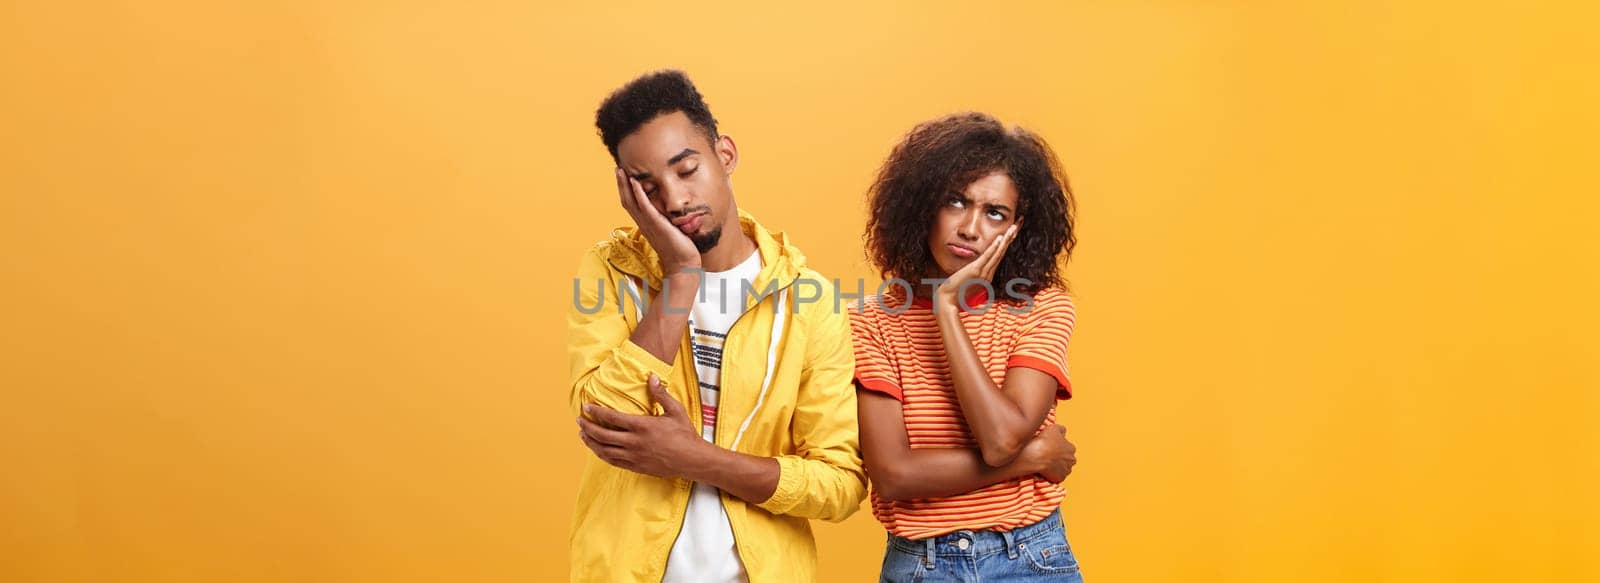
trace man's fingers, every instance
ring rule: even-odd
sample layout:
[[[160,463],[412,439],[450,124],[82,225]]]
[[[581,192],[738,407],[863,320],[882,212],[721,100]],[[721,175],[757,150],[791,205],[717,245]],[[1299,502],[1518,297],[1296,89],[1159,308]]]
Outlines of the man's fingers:
[[[590,404],[584,406],[583,410],[590,420],[611,428],[629,430],[634,428],[636,415],[625,414],[603,406]]]
[[[580,429],[579,433],[580,441],[588,448],[593,451],[598,455],[602,453],[602,449],[606,447],[593,439],[584,431]]]
[[[647,195],[643,192],[642,185],[635,179],[631,177],[627,177],[627,187],[631,198],[634,204],[642,210],[649,205],[649,200]]]
[[[628,175],[619,168],[618,173],[618,180],[619,196],[623,206],[637,226],[644,230],[651,223],[659,223],[663,222],[670,227],[670,221],[666,221],[655,208],[643,191],[642,186],[636,179]]]
[[[652,373],[648,380],[648,390],[654,400],[661,405],[665,416],[676,418],[688,418],[686,410],[681,403],[670,395],[658,377]]]
[[[664,219],[651,202],[648,196],[643,190],[642,186],[635,178],[627,177],[629,188],[635,205],[639,212],[652,220],[659,220]]]
[[[620,449],[600,443],[584,431],[580,430],[579,433],[580,441],[593,452],[602,457],[609,456],[609,449]]]
[[[636,180],[629,178],[631,184],[640,216],[635,218],[653,223],[668,236],[677,235],[687,238],[686,234],[682,236],[673,225],[670,218],[656,208],[644,191],[642,185]],[[640,223],[641,228],[646,226]]]
[[[605,444],[584,433],[580,432],[580,439],[598,456],[612,464],[627,460],[627,449],[620,447]]]
[[[621,430],[631,430],[635,428],[637,416],[621,413],[602,406],[592,405],[586,405],[583,410],[588,417],[587,420],[609,428]]]
[[[609,446],[599,443],[580,431],[580,440],[601,460],[611,465],[625,469],[630,469],[631,463],[625,449]]]
[[[631,216],[635,216],[634,199],[630,187],[630,179],[622,168],[617,168],[615,172],[620,204]]]
[[[632,436],[627,432],[610,429],[586,419],[580,418],[579,423],[580,428],[584,435],[602,444],[619,447],[626,447],[632,444]]]

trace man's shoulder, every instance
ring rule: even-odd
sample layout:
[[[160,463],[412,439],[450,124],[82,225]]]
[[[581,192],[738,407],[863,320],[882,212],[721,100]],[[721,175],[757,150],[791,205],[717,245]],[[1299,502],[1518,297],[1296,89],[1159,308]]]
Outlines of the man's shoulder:
[[[598,240],[586,248],[581,256],[580,261],[585,264],[605,264],[612,263],[619,258],[624,259],[636,256],[642,252],[635,245],[627,228],[620,227],[613,230],[605,237]]]
[[[597,240],[586,249],[586,253],[597,254],[603,257],[614,249],[618,248],[626,238],[626,232],[620,227],[611,231],[604,237]]]
[[[837,290],[832,279],[809,267],[801,266],[796,268],[795,280],[788,287],[791,301],[797,313],[804,316],[814,316],[820,314],[819,310],[826,311],[833,310]]]

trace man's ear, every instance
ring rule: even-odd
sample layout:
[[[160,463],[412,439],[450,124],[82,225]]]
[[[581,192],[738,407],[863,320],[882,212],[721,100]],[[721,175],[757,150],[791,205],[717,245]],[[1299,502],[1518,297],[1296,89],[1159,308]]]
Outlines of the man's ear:
[[[734,141],[730,136],[723,135],[718,138],[714,148],[724,168],[725,174],[732,174],[736,168],[739,160],[737,147]]]

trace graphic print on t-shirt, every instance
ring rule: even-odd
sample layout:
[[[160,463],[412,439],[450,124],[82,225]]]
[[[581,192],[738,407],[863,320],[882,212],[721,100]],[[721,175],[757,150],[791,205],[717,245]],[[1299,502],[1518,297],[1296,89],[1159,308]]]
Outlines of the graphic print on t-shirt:
[[[723,366],[723,350],[728,333],[743,312],[737,294],[759,274],[761,264],[759,254],[753,252],[750,257],[727,272],[706,272],[696,301],[690,310],[689,326],[691,345],[700,399],[702,438],[715,443]],[[746,579],[728,518],[722,503],[722,492],[706,483],[694,483],[682,526],[669,556],[664,583],[696,582],[734,582]]]
[[[691,316],[690,325],[692,333],[691,341],[697,374],[701,406],[702,436],[713,441],[719,403],[723,345],[726,339],[726,334],[699,328]]]

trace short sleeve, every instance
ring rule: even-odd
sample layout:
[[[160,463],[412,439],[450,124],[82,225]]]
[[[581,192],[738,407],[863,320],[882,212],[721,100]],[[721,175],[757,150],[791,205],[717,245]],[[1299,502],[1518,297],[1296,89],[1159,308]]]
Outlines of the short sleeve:
[[[1070,399],[1072,389],[1068,373],[1067,360],[1068,344],[1075,325],[1075,311],[1069,295],[1057,289],[1046,289],[1035,296],[1032,308],[1025,317],[1016,341],[1007,361],[1007,368],[1024,367],[1039,370],[1053,377],[1058,383],[1057,399]]]
[[[897,400],[902,400],[902,389],[899,384],[899,374],[888,348],[883,341],[876,319],[881,316],[875,311],[876,305],[869,303],[862,306],[852,306],[850,313],[851,337],[855,359],[855,381],[858,387],[891,396]]]

